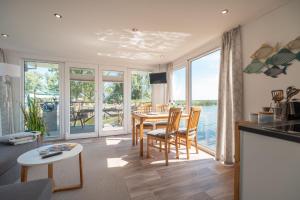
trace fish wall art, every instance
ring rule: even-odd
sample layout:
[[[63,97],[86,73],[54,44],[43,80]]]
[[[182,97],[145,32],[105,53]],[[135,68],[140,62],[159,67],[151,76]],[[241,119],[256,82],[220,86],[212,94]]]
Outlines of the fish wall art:
[[[244,72],[250,74],[254,73],[258,74],[263,73],[268,76],[273,78],[277,78],[281,74],[287,74],[287,70],[290,65],[295,61],[300,61],[300,36],[295,39],[289,42],[287,45],[280,49],[278,42],[274,47],[267,44],[263,44],[259,49],[255,51],[251,57],[252,61],[244,70]]]

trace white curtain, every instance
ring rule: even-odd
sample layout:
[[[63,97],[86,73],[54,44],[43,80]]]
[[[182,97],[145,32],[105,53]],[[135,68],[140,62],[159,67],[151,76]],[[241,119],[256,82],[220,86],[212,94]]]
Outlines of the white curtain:
[[[240,27],[237,27],[223,34],[222,40],[221,61],[219,81],[219,90],[218,113],[217,140],[216,159],[226,164],[234,164],[234,140],[235,122],[242,119],[243,103],[243,84],[242,61],[241,33]]]
[[[9,134],[14,133],[14,129],[13,104],[13,92],[12,78],[9,76],[4,74],[0,75],[0,115],[1,122],[0,120],[1,125],[0,127],[1,135]],[[2,63],[6,63],[6,58],[4,52],[4,50],[0,48],[0,62]]]
[[[167,86],[166,91],[167,89],[166,94],[166,103],[170,103],[173,99],[173,95],[172,93],[173,89],[172,87],[173,71],[173,64],[171,63],[170,62],[167,66]]]

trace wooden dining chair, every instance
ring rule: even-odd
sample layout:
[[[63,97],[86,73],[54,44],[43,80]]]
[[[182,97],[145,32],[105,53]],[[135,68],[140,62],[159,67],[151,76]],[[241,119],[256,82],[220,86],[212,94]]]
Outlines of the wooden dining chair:
[[[191,142],[194,141],[196,150],[196,153],[198,153],[197,140],[197,133],[198,125],[200,117],[201,109],[200,107],[191,107],[188,121],[187,126],[187,128],[181,129],[179,129],[176,133],[175,145],[176,147],[176,158],[179,159],[179,155],[178,144],[186,145],[187,159],[190,159],[189,150],[191,146]],[[184,141],[183,142],[183,143],[180,142]]]
[[[181,118],[182,110],[179,108],[171,108],[169,111],[168,123],[166,128],[164,129],[156,129],[148,132],[147,135],[147,158],[150,158],[150,147],[157,148],[153,143],[153,140],[161,142],[163,142],[165,147],[160,149],[165,151],[165,159],[167,167],[168,165],[168,155],[171,142],[174,139],[179,128],[180,118]]]
[[[152,105],[151,104],[147,104],[145,105],[139,106],[137,110],[137,112],[143,113],[147,113],[151,112],[152,108]],[[155,126],[154,125],[152,122],[144,122],[143,125],[143,129],[148,130],[153,130]],[[140,128],[140,124],[136,124],[136,128],[135,139],[136,146],[138,143],[139,134]]]
[[[157,111],[155,112],[169,112],[170,106],[167,104],[156,104],[155,110]],[[155,125],[156,129],[163,129],[167,127],[167,121],[158,121],[160,122],[156,122]]]

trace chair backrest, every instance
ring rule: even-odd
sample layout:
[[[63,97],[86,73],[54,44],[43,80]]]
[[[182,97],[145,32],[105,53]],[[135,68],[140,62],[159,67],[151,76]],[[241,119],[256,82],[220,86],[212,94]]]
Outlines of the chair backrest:
[[[166,137],[167,139],[168,135],[173,133],[177,131],[178,131],[179,127],[180,120],[182,112],[181,108],[170,108],[169,113],[168,121],[166,129]]]
[[[188,133],[195,131],[197,132],[198,125],[200,117],[201,109],[200,107],[191,107],[188,121],[187,128],[187,133]],[[187,134],[188,137],[189,134]]]
[[[142,105],[137,108],[137,112],[144,113],[148,113],[152,111],[152,105],[150,104],[145,104],[143,105]]]
[[[155,107],[156,112],[168,112],[169,110],[170,109],[168,104],[156,104],[156,109]]]

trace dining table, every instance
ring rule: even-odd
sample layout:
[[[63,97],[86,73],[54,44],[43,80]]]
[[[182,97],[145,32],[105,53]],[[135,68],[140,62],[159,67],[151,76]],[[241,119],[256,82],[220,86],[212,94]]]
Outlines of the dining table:
[[[136,124],[138,123],[140,127],[139,130],[140,128],[139,134],[140,134],[139,138],[140,152],[140,156],[143,157],[143,146],[144,128],[143,126],[144,122],[153,122],[155,127],[155,122],[166,121],[168,120],[169,114],[168,112],[151,112],[147,113],[133,112],[132,115],[132,145],[135,146],[136,142],[135,143],[136,133]],[[182,113],[181,117],[182,119],[186,119],[188,118],[188,114],[186,113]]]

